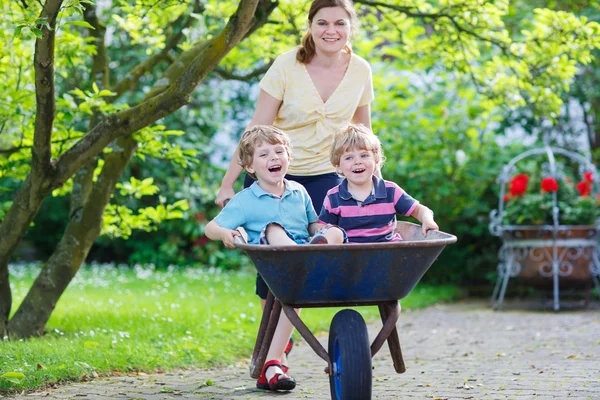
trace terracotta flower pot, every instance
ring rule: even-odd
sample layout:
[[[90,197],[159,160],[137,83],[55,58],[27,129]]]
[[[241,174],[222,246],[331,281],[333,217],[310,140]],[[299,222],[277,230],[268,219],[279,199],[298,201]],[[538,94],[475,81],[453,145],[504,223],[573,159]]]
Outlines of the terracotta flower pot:
[[[593,226],[561,226],[557,234],[556,254],[559,267],[559,285],[561,289],[571,288],[576,289],[589,289],[592,285],[592,275],[590,266],[593,261],[594,244],[596,240],[597,229]],[[519,247],[514,260],[520,265],[519,277],[527,284],[537,288],[548,289],[553,289],[553,231],[547,227],[528,226],[511,230],[505,232],[505,240],[519,242]]]

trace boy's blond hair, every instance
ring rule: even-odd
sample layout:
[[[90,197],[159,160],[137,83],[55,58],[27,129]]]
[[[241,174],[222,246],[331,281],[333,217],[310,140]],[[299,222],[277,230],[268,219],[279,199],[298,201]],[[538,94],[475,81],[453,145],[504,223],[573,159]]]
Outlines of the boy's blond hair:
[[[273,145],[280,144],[284,146],[289,157],[291,158],[291,146],[289,136],[281,130],[271,125],[256,125],[246,130],[243,134],[238,145],[237,152],[239,163],[243,168],[245,168],[252,165],[254,154],[257,147],[266,142]],[[247,171],[248,174],[254,179],[256,179],[256,175]]]
[[[341,129],[336,132],[330,154],[330,160],[333,166],[340,167],[340,157],[346,152],[354,149],[372,151],[374,155],[375,160],[380,166],[384,163],[385,159],[379,138],[366,126],[358,124],[350,124],[345,128]]]

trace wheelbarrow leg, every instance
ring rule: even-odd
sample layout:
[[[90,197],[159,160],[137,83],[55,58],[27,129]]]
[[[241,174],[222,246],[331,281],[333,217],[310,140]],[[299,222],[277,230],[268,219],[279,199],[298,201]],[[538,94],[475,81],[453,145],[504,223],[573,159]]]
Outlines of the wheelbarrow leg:
[[[295,312],[293,307],[284,304],[282,306],[283,310],[291,323],[306,341],[316,354],[328,363],[328,367],[330,362],[328,353],[300,318],[296,312]]]
[[[279,301],[275,299],[271,292],[269,291],[267,296],[255,345],[250,366],[250,376],[256,380],[260,377],[267,355],[269,349],[276,329],[281,312],[281,305]]]
[[[400,374],[406,371],[405,365],[402,354],[398,332],[396,326],[400,311],[399,302],[393,302],[382,304],[378,306],[384,327],[378,336],[374,341],[371,347],[373,356],[377,352],[383,343],[380,344],[376,343],[380,335],[384,341],[385,329],[386,325],[392,328],[387,338],[388,345],[394,366],[396,372]],[[380,345],[379,346],[374,353],[373,351],[376,344]]]

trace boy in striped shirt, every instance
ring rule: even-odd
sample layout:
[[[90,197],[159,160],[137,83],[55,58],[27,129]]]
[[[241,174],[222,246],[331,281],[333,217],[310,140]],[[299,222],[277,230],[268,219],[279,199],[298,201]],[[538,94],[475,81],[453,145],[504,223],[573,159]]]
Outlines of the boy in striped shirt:
[[[358,243],[398,241],[403,239],[395,232],[396,224],[396,213],[408,216],[412,216],[421,222],[423,235],[429,230],[439,230],[434,220],[432,211],[411,197],[393,182],[383,180],[376,175],[384,159],[380,141],[369,129],[361,125],[351,125],[336,134],[332,148],[330,158],[338,173],[345,177],[342,183],[328,191],[319,218],[319,223],[337,226],[345,230],[350,242]]]

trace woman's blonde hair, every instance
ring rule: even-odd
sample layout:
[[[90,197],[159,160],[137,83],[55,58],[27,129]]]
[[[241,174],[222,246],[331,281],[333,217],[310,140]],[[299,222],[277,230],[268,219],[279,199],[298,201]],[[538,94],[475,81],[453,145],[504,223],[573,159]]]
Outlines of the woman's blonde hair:
[[[336,132],[330,153],[330,160],[333,166],[339,167],[341,157],[345,152],[355,150],[363,150],[372,151],[376,162],[381,166],[385,161],[385,157],[382,149],[380,140],[370,129],[363,125],[350,124],[346,127]]]
[[[238,145],[237,152],[239,165],[245,168],[252,165],[254,154],[257,147],[266,142],[273,145],[280,144],[284,146],[289,158],[291,158],[291,146],[289,136],[281,130],[271,125],[256,125],[246,130],[243,134]],[[254,179],[256,179],[256,175],[247,171],[248,174]]]
[[[306,64],[310,62],[316,53],[315,43],[311,33],[310,27],[312,24],[314,16],[323,8],[334,7],[340,7],[346,11],[350,18],[350,24],[352,29],[357,30],[359,22],[357,14],[353,4],[351,0],[313,0],[309,12],[308,17],[309,29],[302,39],[301,44],[297,52],[296,57],[297,61]],[[352,49],[350,43],[347,43],[344,48],[348,53],[352,53]]]

